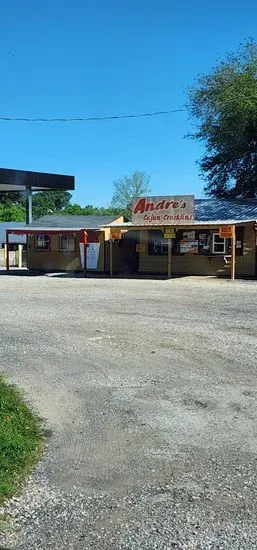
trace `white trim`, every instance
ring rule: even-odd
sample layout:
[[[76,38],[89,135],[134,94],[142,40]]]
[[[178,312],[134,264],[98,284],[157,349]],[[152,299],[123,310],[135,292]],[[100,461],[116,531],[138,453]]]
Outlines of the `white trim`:
[[[37,251],[46,250],[46,251],[50,250],[50,238],[47,234],[43,233],[39,233],[35,234],[35,250]],[[41,241],[43,244],[43,246],[40,246],[38,243]],[[48,244],[47,245],[47,246],[44,245]]]
[[[63,234],[59,235],[59,251],[62,252],[75,252],[75,239],[74,235],[68,234]],[[66,240],[67,248],[63,248],[62,245],[62,241],[63,237],[66,237]],[[69,248],[69,242],[72,242],[73,244],[72,248]],[[70,239],[73,239],[73,241],[70,241]]]
[[[212,253],[215,254],[220,255],[224,255],[226,252],[226,238],[221,238],[219,236],[219,233],[213,233],[212,238]],[[220,246],[223,244],[223,250],[215,251],[215,244]],[[215,237],[219,237],[220,239],[220,241],[223,241],[223,243],[221,242],[218,243],[218,242],[215,243]]]

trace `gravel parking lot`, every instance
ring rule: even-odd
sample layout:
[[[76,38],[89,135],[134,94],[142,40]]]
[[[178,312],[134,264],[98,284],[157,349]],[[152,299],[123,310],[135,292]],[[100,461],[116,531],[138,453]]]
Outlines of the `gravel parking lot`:
[[[44,459],[32,476],[20,497],[10,501],[0,512],[10,514],[9,527],[0,534],[0,543],[5,547],[20,550],[140,550],[241,550],[256,549],[257,531],[257,409],[256,405],[257,335],[257,282],[216,280],[211,278],[182,278],[169,281],[88,279],[47,276],[2,276],[0,280],[1,333],[1,368],[10,380],[23,388],[27,398],[45,422],[48,438]]]

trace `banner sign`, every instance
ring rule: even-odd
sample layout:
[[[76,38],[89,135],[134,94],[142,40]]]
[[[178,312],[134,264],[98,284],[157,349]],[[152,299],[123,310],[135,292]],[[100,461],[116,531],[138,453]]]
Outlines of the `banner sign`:
[[[233,238],[234,234],[234,226],[222,226],[224,227],[220,227],[219,232],[219,237],[222,238]]]
[[[164,238],[167,239],[174,239],[176,236],[176,229],[174,228],[166,228],[164,231]]]
[[[159,225],[184,225],[192,223],[194,220],[194,196],[188,195],[183,196],[165,196],[143,197],[135,199],[132,204],[132,224],[137,225],[144,225],[148,226]]]

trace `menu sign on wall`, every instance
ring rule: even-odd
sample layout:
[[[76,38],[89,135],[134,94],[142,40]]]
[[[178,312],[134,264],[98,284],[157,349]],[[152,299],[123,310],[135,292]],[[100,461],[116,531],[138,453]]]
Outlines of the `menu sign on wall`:
[[[159,225],[184,225],[192,223],[194,220],[194,196],[188,195],[183,196],[165,196],[143,197],[135,199],[132,204],[132,223],[135,225],[144,225],[148,226]]]

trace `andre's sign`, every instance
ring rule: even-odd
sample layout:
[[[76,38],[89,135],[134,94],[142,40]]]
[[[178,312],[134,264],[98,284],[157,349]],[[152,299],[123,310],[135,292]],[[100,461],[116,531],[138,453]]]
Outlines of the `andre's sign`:
[[[189,196],[177,196],[143,197],[135,199],[132,204],[132,223],[136,225],[183,225],[192,223],[194,220],[194,196],[187,195]]]

